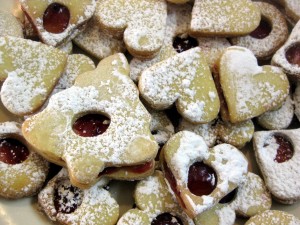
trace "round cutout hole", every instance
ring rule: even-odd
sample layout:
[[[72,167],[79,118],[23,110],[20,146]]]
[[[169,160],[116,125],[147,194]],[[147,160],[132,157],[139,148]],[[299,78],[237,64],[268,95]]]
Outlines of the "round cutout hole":
[[[296,65],[300,67],[300,43],[298,43],[293,45],[288,48],[285,54],[287,61],[291,64]]]
[[[268,37],[271,31],[272,31],[272,27],[268,21],[266,19],[262,18],[259,25],[255,30],[250,33],[250,36],[257,39],[263,39],[267,37],[267,35]]]
[[[24,144],[17,140],[12,138],[7,138],[5,139],[0,139],[0,161],[1,161],[7,164],[17,164],[21,163],[27,159],[30,153],[26,146]]]
[[[181,220],[181,219],[174,215],[170,213],[163,213],[161,214],[160,214],[155,218],[152,220],[151,225],[183,225],[182,221]]]

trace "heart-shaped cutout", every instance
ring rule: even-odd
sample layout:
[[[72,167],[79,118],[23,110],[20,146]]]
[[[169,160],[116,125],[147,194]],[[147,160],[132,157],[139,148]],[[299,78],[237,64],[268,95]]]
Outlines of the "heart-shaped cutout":
[[[221,58],[219,64],[219,81],[224,97],[226,103],[226,107],[221,108],[221,111],[227,111],[229,119],[232,123],[240,122],[260,115],[265,112],[280,106],[287,97],[289,92],[289,82],[286,75],[279,68],[272,66],[265,66],[261,67],[257,65],[257,60],[251,51],[242,47],[233,46],[226,49]]]

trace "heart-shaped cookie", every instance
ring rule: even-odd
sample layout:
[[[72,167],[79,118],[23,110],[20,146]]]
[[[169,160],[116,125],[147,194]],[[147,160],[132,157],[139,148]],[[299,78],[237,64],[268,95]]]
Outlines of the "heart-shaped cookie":
[[[251,0],[238,0],[240,1],[232,0],[215,1],[207,0],[195,0],[192,13],[192,18],[190,27],[190,31],[193,35],[200,36],[233,36],[244,35],[249,33],[255,29],[259,24],[261,17],[259,9],[255,6]]]
[[[67,55],[63,52],[59,50],[41,43],[21,38],[6,36],[8,37],[0,37],[0,80],[4,82],[1,91],[1,99],[5,107],[11,112],[18,115],[28,115],[38,110],[46,100],[63,72],[67,61]]]
[[[77,77],[73,86],[52,96],[45,110],[27,119],[23,124],[22,130],[25,137],[35,149],[47,159],[58,164],[66,166],[68,168],[72,184],[81,187],[86,187],[91,185],[101,178],[101,173],[105,168],[144,165],[152,161],[157,154],[158,146],[150,131],[150,115],[140,101],[138,91],[134,83],[129,77],[129,65],[124,55],[120,53],[106,58],[101,61],[96,69],[82,74]]]
[[[248,163],[246,158],[239,150],[232,146],[227,144],[218,145],[210,149],[207,146],[203,138],[192,132],[186,131],[175,133],[163,147],[161,157],[162,168],[171,190],[174,192],[179,203],[183,209],[191,218],[195,218],[199,214],[212,207],[222,199],[226,195],[239,186],[245,177],[247,170]]]
[[[257,65],[257,60],[251,51],[242,47],[234,46],[226,49],[221,58],[218,66],[219,72],[219,83],[223,93],[224,99],[226,103],[226,107],[221,108],[221,110],[227,111],[229,119],[232,123],[240,122],[260,115],[265,112],[273,109],[281,105],[288,95],[289,91],[289,82],[286,75],[282,71],[281,69],[273,66],[265,66],[261,67]]]
[[[149,68],[143,71],[139,81],[139,88],[141,95],[151,107],[161,110],[169,107],[176,102],[176,106],[179,113],[186,119],[194,123],[204,123],[212,121],[218,115],[220,104],[216,88],[210,71],[207,63],[199,47],[197,47],[176,55],[156,64]]]

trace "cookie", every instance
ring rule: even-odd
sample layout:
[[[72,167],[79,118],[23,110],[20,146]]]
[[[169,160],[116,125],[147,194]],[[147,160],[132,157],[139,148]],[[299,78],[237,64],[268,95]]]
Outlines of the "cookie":
[[[125,52],[125,47],[123,41],[103,32],[100,28],[94,16],[88,21],[86,29],[74,38],[73,41],[76,45],[91,55],[95,57],[100,60],[104,58],[119,52]],[[98,5],[101,2],[97,2]]]
[[[85,225],[89,224],[100,225],[113,225],[117,222],[119,214],[119,206],[115,199],[111,197],[110,193],[102,187],[108,182],[99,182],[89,189],[83,190],[73,186],[70,182],[67,171],[66,169],[62,169],[54,178],[50,180],[45,188],[38,194],[38,202],[42,211],[53,221],[55,221],[61,224],[69,225],[78,224]]]
[[[300,46],[299,42],[300,38],[299,34],[300,28],[300,22],[296,22],[298,23],[296,24],[291,32],[289,37],[282,47],[273,55],[271,63],[274,65],[281,67],[288,76],[292,79],[298,80],[300,76]]]
[[[130,225],[141,224],[145,225],[162,224],[194,225],[194,223],[181,209],[169,191],[163,175],[161,171],[156,170],[153,175],[139,182],[136,187],[134,192],[134,196],[136,208],[131,209],[124,214],[118,221],[117,225]]]
[[[44,103],[51,92],[62,73],[66,64],[67,58],[66,54],[59,50],[41,43],[14,37],[6,36],[8,37],[0,37],[0,69],[1,73],[0,80],[4,82],[1,91],[1,99],[5,107],[11,112],[17,115],[28,115],[38,110]]]
[[[293,24],[298,22],[297,21],[300,19],[300,8],[298,3],[296,2],[298,1],[290,0],[280,0],[275,2],[278,2],[283,7],[286,14],[290,20]]]
[[[0,192],[0,196],[4,198],[15,199],[35,195],[42,187],[45,181],[48,171],[48,162],[34,152],[28,143],[24,139],[21,132],[20,124],[13,122],[5,122],[0,124]]]
[[[15,17],[10,13],[2,11],[0,11],[0,36],[6,36],[6,35],[18,37],[23,38],[23,29],[21,24],[16,17]]]
[[[242,182],[246,175],[248,162],[244,155],[237,149],[231,145],[225,144],[218,145],[210,149],[206,145],[202,137],[188,131],[184,131],[174,134],[164,146],[162,150],[162,158],[163,172],[170,187],[176,196],[178,202],[182,208],[191,218],[195,218],[199,214],[212,207],[222,199],[226,195],[236,188]]]
[[[268,210],[266,211],[261,213],[249,219],[245,224],[246,225],[279,225],[277,224],[286,225],[298,225],[300,224],[300,220],[291,214],[282,211],[274,210]]]
[[[295,106],[294,111],[296,116],[299,121],[300,121],[300,83],[297,83],[296,86],[295,92],[293,94],[293,98],[294,108]]]
[[[186,119],[194,123],[206,123],[211,121],[217,117],[220,105],[217,91],[208,66],[203,55],[202,54],[200,48],[196,47],[176,55],[161,62],[156,64],[149,68],[143,71],[138,84],[141,96],[152,108],[160,110],[170,107],[175,102],[178,112]]]
[[[73,86],[52,96],[46,109],[39,113],[29,118],[23,123],[22,130],[26,139],[42,155],[48,160],[67,167],[69,172],[72,184],[76,186],[85,188],[91,185],[100,179],[99,174],[107,167],[142,166],[152,161],[157,154],[158,146],[149,129],[151,117],[140,101],[138,91],[135,85],[129,77],[129,65],[124,55],[120,53],[107,57],[100,62],[95,70],[81,74],[77,77]]]
[[[157,54],[162,46],[166,24],[167,8],[166,2],[162,0],[138,0],[140,1],[132,0],[99,0],[97,6],[95,15],[102,29],[106,30],[113,35],[124,35],[124,42],[129,53],[136,57],[143,58],[152,58]]]
[[[190,27],[190,33],[194,36],[217,36],[228,37],[232,36],[245,35],[253,31],[259,24],[261,18],[259,8],[255,5],[249,0],[243,0],[237,1],[231,0],[221,1],[195,0],[192,13],[192,17]]]
[[[290,96],[289,94],[287,98],[279,109],[271,111],[269,111],[257,117],[257,121],[259,125],[266,129],[271,130],[275,130],[286,129],[291,123],[294,116],[294,105],[293,101]]]
[[[286,75],[280,68],[268,65],[260,67],[257,63],[257,60],[251,51],[243,47],[233,46],[226,49],[222,56],[218,65],[219,77],[219,82],[226,105],[221,108],[221,111],[227,111],[226,113],[230,122],[235,123],[244,121],[260,115],[267,111],[277,108],[282,104],[289,94],[289,82]],[[221,113],[223,121],[227,119]]]
[[[81,1],[77,0],[73,1],[63,0],[51,1],[45,0],[20,0],[20,3],[26,15],[33,24],[41,40],[45,43],[49,45],[56,46],[64,42],[70,41],[72,39],[79,33],[81,28],[87,20],[89,20],[95,12],[96,2],[95,0],[85,0]]]
[[[260,131],[254,133],[253,144],[256,160],[268,188],[272,194],[275,200],[285,204],[291,204],[300,199],[300,184],[294,180],[298,180],[300,174],[299,170],[300,166],[300,160],[299,140],[298,136],[299,136],[300,129],[293,129],[289,130]]]
[[[271,58],[274,53],[282,46],[288,37],[289,32],[288,31],[288,27],[285,19],[283,14],[273,5],[269,3],[265,2],[253,2],[260,10],[261,14],[261,20],[259,26],[253,31],[248,35],[231,39],[231,42],[235,45],[245,47],[252,51],[257,58],[262,60]]]

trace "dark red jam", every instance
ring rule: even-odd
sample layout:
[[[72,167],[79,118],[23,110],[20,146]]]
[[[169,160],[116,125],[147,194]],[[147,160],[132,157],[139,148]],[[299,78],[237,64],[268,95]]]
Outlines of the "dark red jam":
[[[214,170],[210,167],[202,162],[197,162],[190,166],[188,174],[188,187],[191,192],[197,196],[208,195],[214,190],[217,184],[217,176]]]
[[[43,18],[43,26],[45,30],[51,33],[57,34],[61,33],[68,27],[70,19],[70,13],[69,9],[65,6],[61,4],[57,3],[51,3],[47,8],[44,13]]]
[[[5,139],[0,139],[0,161],[1,161],[8,164],[17,164],[21,163],[27,159],[30,153],[26,146],[19,141],[15,139],[11,138],[7,138]]]
[[[295,65],[300,66],[300,43],[296,43],[298,44],[295,44],[288,48],[285,54],[287,61],[291,64]]]
[[[196,39],[189,36],[185,37],[176,36],[173,41],[173,48],[179,53],[181,53],[182,52],[198,46],[198,41]]]
[[[183,225],[183,224],[180,218],[179,218],[175,216],[170,213],[162,213],[152,220],[151,225]]]
[[[56,211],[62,213],[69,214],[73,212],[81,205],[83,196],[83,192],[78,188],[71,185],[71,183],[67,180],[63,180],[58,183],[55,189],[54,194],[54,204]]]
[[[236,196],[237,192],[237,189],[235,189],[221,199],[219,202],[219,203],[224,204],[232,202]]]
[[[262,39],[268,36],[272,30],[272,26],[269,23],[269,22],[264,19],[263,18],[260,22],[259,26],[253,31],[250,34],[251,37],[258,39]]]
[[[129,172],[140,174],[144,173],[153,168],[153,161],[152,161],[139,165],[133,166],[115,167],[108,167],[103,170],[99,175],[100,176],[104,175],[108,175],[119,171],[120,170],[127,170]]]
[[[110,121],[106,116],[99,114],[88,114],[84,116],[83,116],[76,120],[74,124],[73,125],[73,129],[75,133],[83,137],[92,137],[97,136],[104,133],[107,129],[109,127]]]
[[[276,142],[279,146],[277,150],[277,152],[276,156],[274,160],[279,163],[281,163],[285,162],[289,160],[293,157],[293,147],[289,140],[288,140],[282,136],[278,135],[274,135]]]

